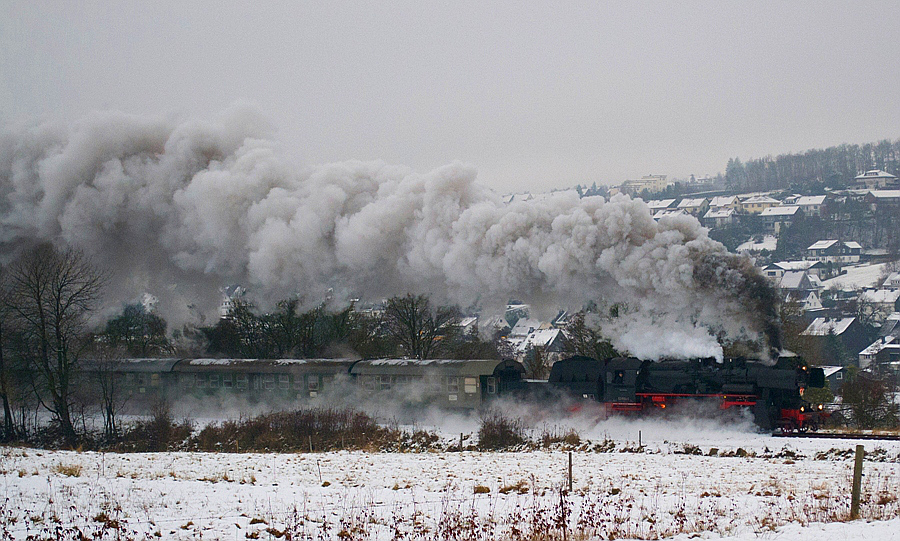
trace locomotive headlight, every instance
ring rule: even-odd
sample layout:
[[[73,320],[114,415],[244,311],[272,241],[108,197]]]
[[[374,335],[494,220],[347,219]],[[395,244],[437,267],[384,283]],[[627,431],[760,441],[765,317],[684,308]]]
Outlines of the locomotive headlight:
[[[805,406],[801,406],[800,411],[803,412],[805,411]]]
[[[818,408],[820,411],[824,409],[824,405],[819,403]]]

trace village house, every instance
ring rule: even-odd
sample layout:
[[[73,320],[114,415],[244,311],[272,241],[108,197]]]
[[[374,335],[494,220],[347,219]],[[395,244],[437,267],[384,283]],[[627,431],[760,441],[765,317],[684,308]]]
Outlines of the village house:
[[[871,190],[865,195],[864,200],[870,206],[871,210],[877,213],[885,212],[900,206],[900,190]]]
[[[664,199],[662,200],[652,200],[646,201],[646,203],[650,209],[652,215],[659,211],[668,209],[676,207],[676,199]]]
[[[775,206],[764,209],[760,214],[760,218],[763,226],[766,231],[779,234],[781,230],[788,226],[799,217],[803,215],[803,211],[797,206]]]
[[[893,272],[886,278],[881,287],[888,288],[900,288],[900,272]]]
[[[732,195],[730,196],[717,196],[712,198],[709,205],[711,209],[731,209],[736,210],[740,209],[740,201],[737,196]]]
[[[900,289],[895,288],[879,289],[866,288],[859,295],[858,302],[861,307],[866,306],[873,314],[878,313],[886,318],[896,311],[900,310]]]
[[[859,367],[865,370],[877,362],[880,353],[886,348],[890,346],[896,347],[899,345],[895,336],[881,336],[874,342],[868,346],[859,353]]]
[[[861,245],[855,242],[843,242],[836,240],[821,240],[808,247],[804,259],[812,261],[820,261],[824,263],[833,263],[841,264],[859,262],[862,248]]]
[[[855,177],[854,182],[855,187],[862,188],[869,190],[873,190],[895,188],[900,188],[900,183],[898,183],[898,177],[880,170],[870,170]]]
[[[681,209],[673,208],[665,209],[656,212],[653,216],[654,220],[658,221],[662,218],[666,217],[681,216],[690,216],[685,210]]]
[[[815,196],[804,196],[797,198],[794,204],[798,206],[803,212],[805,216],[809,217],[814,216],[821,217],[827,196],[823,195],[819,195]]]
[[[732,208],[720,207],[722,208],[711,208],[702,217],[701,222],[703,226],[711,229],[716,228],[720,228],[735,222],[736,218],[736,211]]]
[[[622,192],[633,196],[637,196],[646,191],[651,194],[661,192],[674,183],[667,180],[667,175],[648,175],[638,179],[627,180],[618,188]]]
[[[753,196],[746,199],[741,202],[741,210],[746,213],[751,214],[759,214],[768,208],[781,205],[781,202],[768,196]]]
[[[709,201],[705,198],[685,198],[678,204],[677,208],[682,210],[696,217],[699,217],[706,213],[709,207]]]
[[[805,336],[814,342],[818,351],[822,352],[820,361],[832,364],[846,365],[851,358],[858,363],[858,353],[864,349],[869,343],[866,334],[866,330],[856,317],[841,318],[817,317],[800,335]],[[834,358],[835,353],[828,341],[836,338],[848,356],[844,358]]]

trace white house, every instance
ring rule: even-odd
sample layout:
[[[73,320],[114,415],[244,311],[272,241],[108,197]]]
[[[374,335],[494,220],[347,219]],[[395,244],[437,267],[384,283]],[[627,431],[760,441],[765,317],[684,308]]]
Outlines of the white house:
[[[775,206],[764,209],[760,214],[763,226],[766,230],[777,234],[785,227],[789,226],[798,216],[803,215],[800,206],[792,205],[790,206]]]
[[[825,195],[820,195],[816,196],[804,196],[797,198],[794,204],[801,208],[803,211],[805,216],[821,216],[823,207],[825,203],[826,197]]]
[[[822,240],[815,243],[807,248],[805,259],[812,261],[820,261],[824,263],[854,263],[859,261],[862,248],[860,244],[856,242],[843,242],[836,240]]]

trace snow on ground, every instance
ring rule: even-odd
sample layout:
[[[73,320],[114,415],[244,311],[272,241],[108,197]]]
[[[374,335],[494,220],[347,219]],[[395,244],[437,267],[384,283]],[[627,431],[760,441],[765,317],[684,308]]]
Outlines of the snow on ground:
[[[74,530],[135,539],[277,539],[287,531],[295,538],[362,539],[525,538],[532,533],[559,534],[560,512],[566,510],[569,527],[598,538],[652,538],[656,537],[750,539],[900,539],[900,442],[864,442],[868,453],[865,465],[863,516],[876,522],[835,523],[848,515],[853,442],[844,440],[781,439],[758,433],[745,423],[727,424],[709,420],[634,420],[617,418],[578,427],[583,437],[592,439],[573,453],[574,491],[564,495],[568,455],[563,449],[522,452],[449,452],[403,453],[350,452],[290,454],[194,453],[125,454],[0,448],[0,475],[5,502],[0,509],[0,525],[17,540],[32,535],[54,539]]]
[[[882,263],[879,264],[864,264],[842,267],[846,273],[822,282],[826,289],[836,288],[847,291],[856,290],[866,287],[872,287],[877,285],[886,264]]]
[[[771,252],[775,251],[777,244],[777,237],[773,235],[766,235],[761,242],[757,242],[750,240],[738,246],[737,251],[739,253],[749,251],[760,251],[765,249]]]

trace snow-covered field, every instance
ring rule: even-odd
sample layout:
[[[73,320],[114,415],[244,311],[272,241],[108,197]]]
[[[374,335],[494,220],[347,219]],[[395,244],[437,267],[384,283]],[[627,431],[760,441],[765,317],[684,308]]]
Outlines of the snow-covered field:
[[[863,264],[848,266],[842,268],[846,273],[822,282],[827,290],[834,287],[843,290],[855,290],[867,287],[872,287],[878,285],[879,280],[882,276],[883,270],[886,264],[882,263],[878,264]]]
[[[777,244],[777,237],[773,235],[765,235],[760,243],[752,240],[746,242],[738,246],[737,253],[746,252],[760,251],[764,249],[771,252],[775,251]]]
[[[635,538],[822,539],[900,539],[900,442],[866,442],[863,513],[865,520],[843,522],[849,512],[853,441],[782,439],[756,433],[749,425],[699,421],[617,420],[579,428],[585,441],[573,453],[573,491],[565,494],[568,451],[563,449],[502,453],[496,452],[267,454],[189,453],[123,454],[0,448],[4,502],[0,513],[1,539],[55,539],[78,536],[131,539],[563,539],[563,523],[568,538]]]

